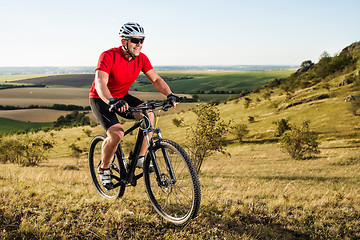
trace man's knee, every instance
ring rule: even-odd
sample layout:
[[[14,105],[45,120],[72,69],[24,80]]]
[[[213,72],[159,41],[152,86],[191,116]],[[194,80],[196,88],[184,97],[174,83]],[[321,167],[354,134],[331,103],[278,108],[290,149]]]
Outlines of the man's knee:
[[[154,119],[154,112],[153,111],[149,111],[148,114],[149,119],[152,120]]]
[[[111,126],[107,131],[107,135],[114,141],[119,143],[124,136],[124,131],[121,125],[119,124],[118,124]]]

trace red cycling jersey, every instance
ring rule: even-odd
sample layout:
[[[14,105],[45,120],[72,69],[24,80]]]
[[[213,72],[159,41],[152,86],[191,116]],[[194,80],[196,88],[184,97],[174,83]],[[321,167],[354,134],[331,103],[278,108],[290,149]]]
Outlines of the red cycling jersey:
[[[130,61],[128,59],[125,55],[124,51],[121,46],[117,48],[113,48],[102,53],[99,59],[96,70],[100,70],[105,72],[109,74],[109,78],[107,86],[113,98],[122,98],[127,94],[130,87],[136,79],[140,72],[146,73],[153,68],[149,60],[145,54],[141,53],[134,59]],[[90,98],[100,98],[95,88],[95,81],[94,81],[90,90],[89,95]]]

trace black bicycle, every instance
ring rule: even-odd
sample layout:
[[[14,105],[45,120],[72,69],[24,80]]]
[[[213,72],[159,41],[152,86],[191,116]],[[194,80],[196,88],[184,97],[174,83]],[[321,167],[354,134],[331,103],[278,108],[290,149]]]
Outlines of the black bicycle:
[[[141,106],[131,108],[128,110],[131,115],[139,111],[142,115],[142,119],[138,121],[124,133],[125,136],[139,128],[138,133],[133,151],[126,158],[120,143],[110,165],[113,173],[112,178],[114,188],[108,191],[102,184],[97,169],[101,162],[101,158],[102,144],[106,137],[105,135],[98,135],[93,138],[90,144],[89,151],[89,164],[91,176],[96,189],[101,196],[110,199],[124,196],[125,188],[129,186],[136,186],[137,180],[144,176],[145,184],[148,196],[158,214],[175,225],[184,225],[197,216],[199,210],[201,198],[201,192],[199,180],[196,171],[190,158],[184,149],[178,144],[171,140],[163,139],[159,128],[154,128],[151,123],[148,116],[148,111],[153,111],[157,109],[166,111],[172,106],[166,101],[162,103],[151,102],[145,103]],[[144,138],[145,138],[149,146],[146,153],[142,172],[138,174],[135,173],[136,166],[140,151]],[[149,137],[149,132],[153,132],[152,138]]]

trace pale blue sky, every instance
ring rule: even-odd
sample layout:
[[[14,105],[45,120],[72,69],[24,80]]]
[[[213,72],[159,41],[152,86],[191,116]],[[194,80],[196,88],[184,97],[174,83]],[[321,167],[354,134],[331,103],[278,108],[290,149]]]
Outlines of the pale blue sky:
[[[248,0],[182,0],[178,1],[160,0],[63,0],[59,1],[43,0],[0,0],[0,66],[95,66],[101,52],[121,44],[117,33],[124,22],[133,21],[138,22],[144,26],[147,37],[142,51],[150,58],[153,65],[258,65],[300,65],[305,59],[317,62],[323,50],[333,55],[348,45],[360,39],[360,1],[356,0]]]

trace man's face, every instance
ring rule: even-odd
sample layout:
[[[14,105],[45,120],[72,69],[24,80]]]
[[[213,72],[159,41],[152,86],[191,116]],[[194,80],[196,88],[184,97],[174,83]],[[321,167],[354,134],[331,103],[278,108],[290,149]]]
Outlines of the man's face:
[[[142,37],[133,37],[129,38],[123,39],[123,44],[128,47],[129,52],[135,56],[138,56],[140,54],[143,44],[144,38]]]

